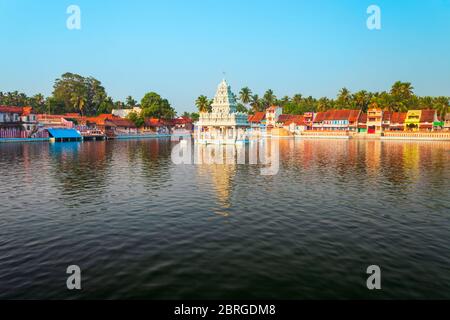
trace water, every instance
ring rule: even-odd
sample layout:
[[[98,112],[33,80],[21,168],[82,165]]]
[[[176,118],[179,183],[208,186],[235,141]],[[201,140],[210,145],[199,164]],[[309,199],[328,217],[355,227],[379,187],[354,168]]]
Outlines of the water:
[[[150,140],[50,144],[46,143],[0,144],[0,298],[48,299],[127,298],[165,299],[176,298],[273,298],[296,299],[329,298],[450,298],[450,142],[402,142],[315,140],[302,141],[284,140],[280,142],[280,172],[274,176],[261,176],[258,165],[174,165],[170,156],[173,143],[166,139]],[[66,268],[73,263],[82,268],[82,292],[66,290]],[[382,291],[369,291],[366,287],[366,268],[374,263],[382,268]]]

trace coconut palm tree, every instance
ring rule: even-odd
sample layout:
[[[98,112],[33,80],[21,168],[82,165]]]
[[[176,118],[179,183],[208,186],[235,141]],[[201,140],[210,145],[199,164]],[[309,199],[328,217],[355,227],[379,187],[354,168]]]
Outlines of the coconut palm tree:
[[[356,107],[363,112],[367,112],[368,107],[371,98],[369,93],[367,91],[363,90],[361,90],[353,95],[353,100]]]
[[[84,109],[86,102],[86,97],[85,99],[84,95],[79,95],[75,93],[73,93],[71,97],[71,103],[72,103],[74,108],[79,111],[82,116],[84,113]]]
[[[241,89],[239,93],[239,98],[241,102],[245,105],[249,104],[251,102],[251,98],[252,92],[248,87],[245,87]]]
[[[252,95],[251,98],[250,106],[251,106],[253,114],[254,113],[260,111],[261,108],[260,107],[261,103],[258,95],[256,94],[254,95]]]
[[[203,95],[202,95],[198,97],[195,103],[200,113],[202,113],[209,112],[211,108],[210,100],[207,97]]]
[[[437,112],[440,117],[440,119],[444,119],[446,115],[449,111],[450,106],[448,97],[441,96],[434,99],[434,103],[433,107],[437,110]]]
[[[265,92],[263,99],[266,107],[269,107],[274,104],[276,100],[276,96],[274,94],[273,90],[269,89]]]
[[[344,86],[339,92],[337,98],[337,107],[341,109],[349,108],[351,100],[351,95],[350,91],[346,88]]]

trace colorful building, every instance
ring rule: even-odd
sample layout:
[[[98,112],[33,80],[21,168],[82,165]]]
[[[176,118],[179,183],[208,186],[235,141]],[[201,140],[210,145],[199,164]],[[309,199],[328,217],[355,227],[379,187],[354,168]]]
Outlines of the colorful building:
[[[366,121],[367,129],[367,133],[370,134],[378,134],[382,132],[383,130],[382,121],[383,123],[383,111],[382,109],[374,108],[370,108],[367,112],[367,123]]]
[[[283,111],[281,107],[277,106],[272,106],[266,109],[266,127],[269,129],[271,129],[275,127],[277,122],[279,121],[279,117],[283,114]]]
[[[389,130],[392,131],[403,131],[405,127],[405,121],[407,114],[406,112],[392,112],[391,114],[390,112],[389,125]]]
[[[358,127],[358,121],[360,114],[360,110],[351,110],[346,109],[342,110],[329,110],[325,112],[318,112],[315,116],[313,122],[313,129],[321,131],[357,131]]]
[[[38,132],[38,123],[37,118],[33,111],[32,107],[1,106],[0,107],[0,138],[28,138],[37,136]]]
[[[406,116],[404,124],[404,130],[407,131],[418,131],[419,129],[420,120],[421,116],[422,110],[409,110],[406,115]]]
[[[261,136],[265,134],[266,132],[266,112],[257,112],[253,115],[249,115],[248,117],[248,121],[250,125],[249,131],[250,135],[255,136]]]

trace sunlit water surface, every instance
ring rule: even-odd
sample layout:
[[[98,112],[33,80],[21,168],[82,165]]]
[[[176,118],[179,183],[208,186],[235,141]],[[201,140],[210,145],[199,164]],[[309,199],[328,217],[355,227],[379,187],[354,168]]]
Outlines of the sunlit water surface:
[[[318,140],[280,140],[280,172],[273,176],[261,176],[259,165],[176,165],[170,160],[173,143],[166,139],[50,144],[46,143],[0,144],[0,298],[159,298],[282,298],[286,299],[313,298],[450,298],[450,142],[402,142]],[[66,287],[66,267],[74,263],[82,268],[82,291],[69,291]],[[369,291],[366,287],[366,268],[374,263],[382,268],[382,291]]]

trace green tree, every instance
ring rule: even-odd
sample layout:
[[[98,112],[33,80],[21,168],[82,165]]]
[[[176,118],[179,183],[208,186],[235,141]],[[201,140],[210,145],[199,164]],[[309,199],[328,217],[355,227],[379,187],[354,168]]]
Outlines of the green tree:
[[[275,103],[276,99],[276,97],[273,91],[274,90],[268,89],[265,93],[263,97],[264,103],[264,104],[266,108],[271,106]]]
[[[211,112],[211,101],[204,95],[200,95],[195,102],[199,112],[202,113]]]
[[[245,87],[241,89],[239,93],[239,98],[241,102],[245,105],[247,105],[251,102],[251,98],[252,92],[248,87]]]
[[[154,92],[149,92],[142,98],[141,103],[142,112],[144,117],[152,117],[160,119],[171,119],[175,117],[175,111],[170,105],[167,99],[163,99],[160,95]]]
[[[250,101],[251,110],[253,114],[259,111],[263,111],[260,109],[262,109],[261,102],[258,95],[256,94],[255,94],[251,96],[251,103]]]
[[[128,114],[127,119],[131,120],[136,126],[137,127],[139,128],[143,126],[145,122],[144,118],[141,113],[138,114],[137,112],[133,111]]]
[[[126,101],[125,103],[126,107],[131,108],[135,107],[137,105],[137,101],[131,96],[127,96]]]
[[[353,103],[357,108],[363,112],[367,112],[369,104],[370,104],[371,97],[369,93],[366,91],[365,90],[361,90],[353,95],[353,99],[354,103]]]
[[[336,107],[339,109],[345,109],[350,108],[351,104],[351,95],[350,91],[346,88],[344,87],[339,91],[336,102]]]

